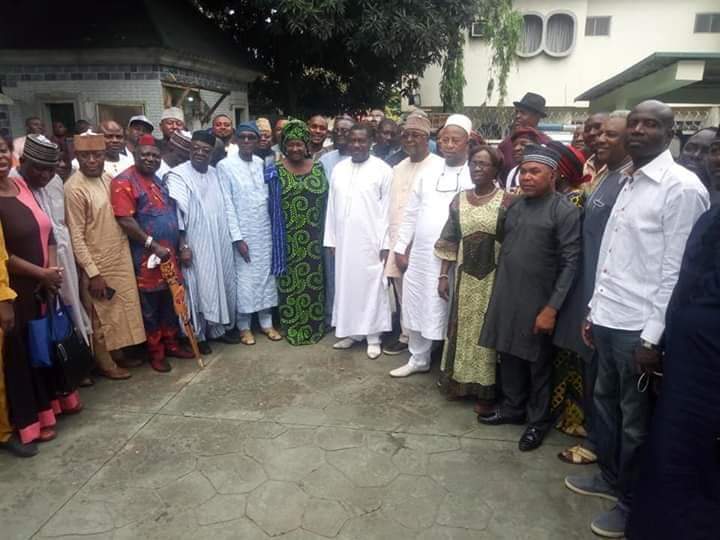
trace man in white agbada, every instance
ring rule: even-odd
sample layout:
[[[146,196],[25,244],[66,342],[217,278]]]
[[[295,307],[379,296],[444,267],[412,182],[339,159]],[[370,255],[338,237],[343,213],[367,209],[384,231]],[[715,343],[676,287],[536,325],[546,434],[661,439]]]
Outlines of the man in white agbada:
[[[367,339],[367,356],[373,360],[381,355],[381,333],[391,329],[391,316],[386,278],[383,273],[388,247],[387,233],[389,216],[390,187],[392,179],[392,169],[380,159],[370,155],[371,135],[367,127],[355,125],[351,130],[349,137],[350,158],[335,165],[331,179],[325,228],[324,245],[334,250],[335,262],[335,293],[333,309],[332,325],[336,327],[336,336],[342,339],[334,345],[334,349],[349,349],[354,343]]]
[[[210,354],[212,350],[206,340],[217,339],[230,343],[239,343],[239,336],[234,328],[226,334],[226,327],[232,328],[235,322],[236,288],[233,249],[225,215],[223,195],[215,168],[208,165],[215,143],[215,136],[204,130],[193,132],[190,149],[190,160],[170,170],[165,177],[170,197],[176,201],[179,227],[181,234],[181,245],[186,244],[192,254],[190,261],[183,259],[181,250],[181,264],[188,295],[188,301],[193,327],[198,338],[201,354]]]
[[[72,247],[70,234],[65,222],[64,189],[63,181],[55,172],[55,166],[35,158],[39,153],[33,150],[39,146],[59,156],[59,147],[42,135],[31,134],[27,136],[17,173],[25,182],[31,190],[42,209],[50,218],[57,249],[57,265],[63,268],[63,280],[60,292],[63,301],[70,309],[74,325],[78,333],[89,346],[92,330],[91,321],[81,302],[77,269]],[[13,224],[5,224],[6,229]]]
[[[407,364],[391,371],[391,377],[405,377],[418,372],[427,372],[430,368],[433,342],[443,340],[446,334],[449,303],[440,297],[437,291],[437,282],[441,267],[441,261],[434,253],[434,246],[448,217],[450,204],[458,192],[472,188],[472,183],[467,162],[469,136],[472,129],[471,121],[467,116],[454,114],[448,118],[440,134],[439,143],[445,159],[430,166],[416,180],[408,202],[394,251],[397,264],[402,269],[407,268],[403,278],[402,313],[403,325],[409,336],[408,348],[411,356]]]
[[[402,299],[403,273],[396,263],[394,249],[405,213],[406,207],[415,182],[426,170],[443,165],[443,159],[429,150],[429,138],[431,131],[431,125],[429,119],[418,114],[410,114],[405,122],[401,137],[401,143],[404,151],[409,156],[393,168],[393,177],[391,189],[390,202],[389,242],[391,251],[388,256],[385,268],[385,275],[391,279],[395,292],[397,312],[401,313]],[[397,355],[406,351],[408,347],[408,338],[407,333],[401,322],[401,331],[397,341],[384,346],[384,355]]]
[[[256,344],[251,329],[252,314],[257,312],[261,329],[270,340],[277,341],[283,338],[273,326],[272,309],[279,303],[275,276],[271,273],[272,253],[272,234],[268,203],[268,186],[264,179],[263,160],[254,154],[259,140],[259,132],[254,123],[245,123],[237,126],[238,153],[229,155],[218,163],[217,170],[223,192],[225,211],[231,239],[235,249],[234,259],[237,293],[236,322],[241,342],[246,345]]]

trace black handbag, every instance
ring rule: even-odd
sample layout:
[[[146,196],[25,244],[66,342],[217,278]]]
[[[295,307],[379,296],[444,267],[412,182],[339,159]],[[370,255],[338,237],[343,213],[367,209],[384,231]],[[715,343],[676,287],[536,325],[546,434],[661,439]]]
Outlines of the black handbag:
[[[59,391],[63,393],[70,393],[76,390],[82,381],[89,376],[93,363],[93,356],[91,350],[81,337],[76,332],[67,306],[58,297],[48,302],[48,320],[50,332],[51,351],[56,383]]]

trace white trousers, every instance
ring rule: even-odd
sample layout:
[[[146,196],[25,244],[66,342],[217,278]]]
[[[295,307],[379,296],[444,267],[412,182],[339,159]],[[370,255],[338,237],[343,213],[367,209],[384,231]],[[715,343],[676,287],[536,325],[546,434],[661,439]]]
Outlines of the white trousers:
[[[407,331],[409,337],[408,348],[411,355],[409,363],[412,367],[426,370],[430,368],[431,360],[431,354],[434,342],[434,341],[423,337],[420,332],[411,330]]]

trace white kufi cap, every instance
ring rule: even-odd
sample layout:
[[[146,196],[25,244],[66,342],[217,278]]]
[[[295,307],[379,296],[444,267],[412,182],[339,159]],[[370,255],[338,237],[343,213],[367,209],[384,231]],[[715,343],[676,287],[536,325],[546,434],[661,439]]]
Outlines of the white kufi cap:
[[[472,128],[472,121],[467,116],[460,114],[453,114],[448,117],[444,126],[444,127],[451,126],[455,126],[459,127],[463,129],[470,135]]]

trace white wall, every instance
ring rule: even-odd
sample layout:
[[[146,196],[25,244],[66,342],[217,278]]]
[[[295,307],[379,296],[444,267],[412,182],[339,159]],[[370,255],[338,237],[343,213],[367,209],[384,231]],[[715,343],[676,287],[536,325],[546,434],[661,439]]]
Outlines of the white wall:
[[[14,136],[24,135],[24,120],[30,116],[40,116],[46,124],[46,128],[50,129],[50,120],[43,104],[51,102],[74,102],[76,119],[86,119],[93,124],[97,123],[97,103],[132,104],[144,104],[145,114],[158,127],[163,108],[163,92],[160,80],[99,80],[79,81],[19,81],[16,87],[3,87],[3,92],[15,101],[10,108],[11,129]],[[247,91],[243,90],[230,92],[214,114],[224,113],[235,119],[234,108],[242,108],[246,120],[248,111]],[[215,92],[200,90],[201,95],[205,102],[212,106],[222,94]],[[160,136],[159,128],[155,130],[155,136]],[[206,126],[188,126],[194,129]]]
[[[574,102],[574,98],[586,90],[622,71],[655,52],[720,52],[720,34],[705,33],[697,34],[693,32],[696,12],[720,12],[720,0],[515,0],[514,6],[519,12],[532,11],[545,15],[556,10],[571,11],[577,19],[575,49],[565,58],[553,58],[544,53],[527,59],[519,58],[510,72],[506,105],[519,98],[528,90],[544,95],[550,107],[585,107],[585,102]],[[468,39],[465,56],[465,69],[467,84],[464,95],[466,106],[480,106],[485,100],[491,55],[483,39]],[[440,66],[432,66],[426,72],[421,82],[420,96],[422,107],[442,106],[439,94]],[[612,16],[610,37],[585,36],[585,18],[589,16]],[[497,92],[491,104],[497,104]]]
[[[76,119],[86,119],[94,125],[97,121],[97,103],[136,104],[144,104],[146,115],[156,126],[161,116],[163,101],[160,80],[134,81],[115,80],[79,81],[19,81],[16,87],[6,87],[2,91],[14,100],[14,105],[10,107],[12,131],[15,137],[24,134],[24,120],[29,116],[40,116],[45,122],[46,128],[50,129],[50,119],[46,114],[44,103],[53,101],[74,102]]]

